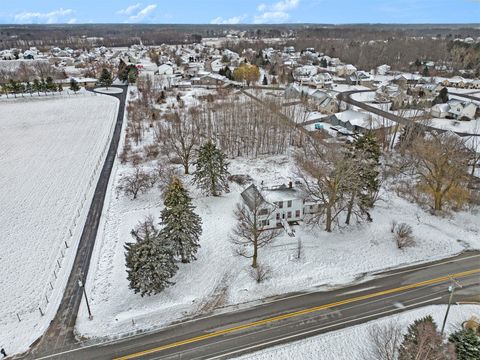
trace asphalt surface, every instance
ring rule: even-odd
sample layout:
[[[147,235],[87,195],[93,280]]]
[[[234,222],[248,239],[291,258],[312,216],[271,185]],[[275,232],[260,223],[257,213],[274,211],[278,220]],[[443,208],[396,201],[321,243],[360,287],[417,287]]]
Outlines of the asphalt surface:
[[[367,104],[363,102],[352,99],[352,95],[356,93],[368,92],[372,92],[376,90],[351,90],[353,91],[342,92],[337,95],[338,100],[343,101],[349,104],[360,108],[366,111],[373,113],[382,117],[403,125],[407,125],[411,123],[411,120],[397,115],[390,112],[384,111],[380,109]],[[452,95],[463,97],[467,99],[480,101],[479,97],[476,97],[464,94],[452,93]],[[442,133],[446,131],[420,123],[417,123],[430,131],[434,131]],[[453,131],[458,135],[462,137],[471,137],[472,133],[468,133]],[[480,136],[480,134],[475,134],[472,136]]]
[[[456,280],[464,287],[456,291],[454,301],[480,302],[480,252],[468,252],[453,258],[372,275],[374,279],[343,288],[292,294],[268,300],[260,305],[190,320],[169,327],[154,333],[141,335],[118,341],[96,345],[85,345],[78,349],[47,357],[46,359],[225,359],[280,344],[286,343],[365,322],[377,318],[422,306],[448,303],[448,287],[452,282],[449,277],[457,273]]]
[[[111,86],[121,88],[124,90],[122,94],[106,94],[118,98],[120,102],[114,131],[110,145],[94,194],[79,243],[75,259],[67,284],[64,294],[56,315],[45,334],[34,344],[29,352],[24,356],[27,358],[35,358],[47,354],[70,348],[74,348],[77,343],[74,334],[74,327],[77,317],[78,310],[83,297],[83,289],[79,286],[78,281],[81,280],[85,284],[101,216],[106,192],[108,188],[108,184],[114,161],[116,157],[123,122],[127,92],[127,86]]]

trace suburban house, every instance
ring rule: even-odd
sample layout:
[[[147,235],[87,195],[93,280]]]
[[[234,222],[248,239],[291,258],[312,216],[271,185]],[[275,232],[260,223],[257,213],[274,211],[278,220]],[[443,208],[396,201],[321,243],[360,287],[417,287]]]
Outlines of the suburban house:
[[[313,203],[309,203],[305,201],[301,192],[294,187],[292,181],[287,185],[284,184],[270,187],[263,187],[261,193],[255,184],[252,184],[241,193],[241,197],[249,209],[257,212],[258,220],[262,229],[268,229],[283,226],[286,230],[290,227],[288,224],[303,220],[305,214],[310,214],[318,211],[318,205]]]
[[[404,102],[406,98],[406,94],[398,85],[392,84],[383,84],[376,90],[375,95],[375,100],[379,102],[391,102],[395,106],[401,106]]]
[[[464,119],[472,120],[475,119],[477,110],[477,105],[472,102],[466,102],[455,100],[451,100],[447,103],[450,107],[449,113],[452,117],[459,120]]]
[[[336,98],[332,96],[326,96],[317,106],[318,110],[323,113],[329,114],[333,114],[339,111],[339,106],[338,102]]]
[[[333,83],[333,79],[330,73],[320,73],[316,75],[311,77],[306,83],[308,85],[315,88],[331,88]]]
[[[347,77],[353,74],[357,71],[357,68],[354,66],[350,64],[346,64],[348,65],[340,65],[336,66],[336,71],[338,76],[347,76]]]
[[[381,121],[374,118],[369,114],[363,112],[352,110],[347,110],[335,114],[335,115],[330,116],[329,120],[332,125],[336,125],[341,126],[353,132],[358,133],[365,133],[369,131],[374,131],[389,127],[395,124],[390,120],[384,119]]]
[[[373,80],[372,76],[364,71],[356,71],[356,72],[348,76],[347,75],[346,81],[348,84],[355,85],[371,86],[373,84]]]
[[[170,64],[165,63],[158,66],[156,73],[158,75],[173,75],[174,71],[173,66]]]
[[[444,103],[446,104],[437,104],[432,107],[430,111],[430,115],[435,118],[445,118],[450,115],[449,114],[450,107],[448,103]]]

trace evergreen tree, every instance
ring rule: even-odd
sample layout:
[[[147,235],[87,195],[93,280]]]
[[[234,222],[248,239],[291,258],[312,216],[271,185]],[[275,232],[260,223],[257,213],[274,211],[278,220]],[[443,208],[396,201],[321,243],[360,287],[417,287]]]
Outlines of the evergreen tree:
[[[430,74],[429,69],[426,65],[423,70],[423,76],[426,77],[430,76]]]
[[[178,268],[174,261],[174,258],[171,249],[167,246],[160,246],[158,241],[146,240],[135,243],[129,243],[125,244],[126,256],[127,278],[129,282],[129,287],[142,296],[156,294],[161,292],[166,288],[174,284],[170,280],[175,274]]]
[[[216,197],[224,191],[227,192],[229,191],[227,176],[229,175],[228,170],[228,163],[226,160],[226,155],[219,149],[215,145],[211,140],[200,148],[197,160],[195,164],[196,166],[193,182],[206,193]]]
[[[74,92],[76,94],[80,89],[80,88],[77,81],[75,79],[71,78],[70,83],[70,90]]]
[[[53,80],[53,78],[49,76],[49,77],[46,78],[45,86],[47,91],[55,91],[56,89],[56,85]]]
[[[164,226],[160,232],[159,236],[167,243],[172,250],[174,255],[180,258],[184,264],[196,259],[195,255],[200,247],[199,242],[199,238],[202,232],[200,216],[194,213],[194,207],[186,190],[179,179],[175,177],[166,190],[164,203],[165,207],[161,213],[161,224]]]
[[[32,87],[33,91],[37,92],[38,96],[41,90],[41,86],[40,81],[36,78],[33,83]]]
[[[32,93],[32,85],[28,80],[25,85],[25,91],[30,94]]]
[[[476,360],[480,359],[480,335],[476,334],[472,329],[462,329],[450,335],[449,341],[455,345],[455,351],[457,356],[457,360]]]
[[[441,89],[439,93],[434,100],[434,104],[436,104],[447,103],[449,100],[448,91],[449,90],[445,87]]]
[[[137,78],[137,71],[132,69],[128,71],[128,83],[132,84],[136,82]]]
[[[112,75],[108,69],[104,68],[103,67],[99,80],[100,85],[105,87],[108,89],[111,85],[113,81],[112,76]]]
[[[131,235],[137,242],[125,244],[126,255],[127,278],[130,283],[129,287],[135,291],[135,293],[140,292],[142,296],[146,295],[156,294],[162,291],[167,287],[174,284],[170,280],[175,274],[178,269],[175,263],[171,246],[160,237],[158,229],[154,226],[153,216],[149,216],[142,222],[138,223],[136,227],[131,231]]]
[[[45,93],[45,96],[48,90],[47,85],[47,84],[44,78],[42,78],[40,82],[40,85],[41,91]]]
[[[268,85],[268,81],[266,75],[264,75],[263,80],[263,85]]]
[[[399,350],[399,360],[415,360],[419,359],[426,360],[446,360],[453,359],[450,353],[447,345],[443,343],[443,338],[439,332],[436,324],[431,316],[426,316],[426,317],[416,320],[408,328],[407,332],[404,336],[402,343]]]
[[[362,136],[356,138],[351,145],[349,150],[348,156],[356,161],[358,165],[358,170],[356,173],[356,178],[350,189],[350,199],[347,212],[346,223],[349,224],[354,205],[357,204],[360,215],[365,215],[368,221],[373,221],[369,211],[374,207],[375,199],[380,187],[379,172],[381,149],[373,132],[369,132]]]

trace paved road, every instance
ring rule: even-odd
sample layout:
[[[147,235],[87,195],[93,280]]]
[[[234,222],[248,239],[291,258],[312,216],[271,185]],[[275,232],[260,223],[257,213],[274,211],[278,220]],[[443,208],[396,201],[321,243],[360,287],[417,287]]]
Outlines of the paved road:
[[[347,103],[353,105],[362,109],[368,112],[373,113],[382,117],[393,121],[399,124],[404,125],[411,124],[412,120],[404,118],[390,112],[384,111],[380,109],[367,104],[363,102],[352,99],[352,95],[356,93],[369,92],[376,91],[374,90],[354,90],[352,91],[343,92],[338,94],[338,99]],[[447,130],[443,130],[420,123],[417,124],[423,126],[430,131],[444,132]],[[463,94],[452,93],[452,95],[468,98],[476,100],[480,100],[480,99],[475,97]],[[462,137],[469,137],[473,135],[469,133],[459,132],[455,131],[456,134]],[[475,136],[480,136],[480,134],[476,134]]]
[[[94,246],[105,197],[111,172],[116,155],[120,138],[124,115],[127,90],[127,86],[117,86],[125,91],[120,94],[111,94],[120,100],[119,108],[114,131],[109,149],[98,181],[80,240],[77,252],[64,294],[56,315],[52,321],[47,331],[34,345],[26,357],[37,357],[41,354],[55,353],[58,349],[73,348],[76,343],[73,331],[82,297],[83,292],[81,287],[78,284],[78,279],[85,283]]]
[[[287,296],[275,298],[253,307],[187,321],[156,332],[96,346],[88,346],[46,358],[51,359],[202,359],[224,359],[276,345],[343,328],[417,307],[433,304],[446,303],[448,296],[449,276],[453,274],[464,287],[456,293],[455,301],[480,301],[480,252],[468,252],[454,258],[392,271],[376,275],[373,280],[334,290],[291,294]]]
[[[459,96],[457,97],[462,97],[469,100],[480,101],[480,94],[478,95],[474,95],[466,93],[463,93],[449,92],[450,95]]]

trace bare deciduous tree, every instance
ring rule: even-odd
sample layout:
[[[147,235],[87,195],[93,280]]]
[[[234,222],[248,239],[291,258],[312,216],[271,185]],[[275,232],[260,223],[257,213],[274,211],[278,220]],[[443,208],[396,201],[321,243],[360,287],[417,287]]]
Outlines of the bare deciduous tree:
[[[128,196],[132,196],[133,200],[137,198],[138,193],[142,192],[142,193],[153,187],[157,179],[155,175],[151,173],[147,172],[140,167],[136,166],[133,173],[126,175],[121,179],[120,184],[118,188],[124,192]]]
[[[305,153],[297,157],[300,170],[299,175],[302,179],[302,186],[307,195],[310,200],[320,204],[320,211],[312,216],[310,221],[317,222],[324,220],[326,232],[331,232],[333,223],[342,212],[348,208],[346,200],[346,192],[355,183],[351,180],[356,178],[357,170],[357,163],[349,159],[342,148],[336,147],[312,146],[313,151],[310,153]]]
[[[258,253],[259,249],[264,247],[270,243],[280,235],[281,231],[277,229],[262,229],[266,226],[265,219],[269,219],[274,210],[271,204],[266,203],[261,194],[256,187],[251,186],[248,199],[248,205],[242,204],[237,204],[235,215],[237,221],[236,225],[232,231],[231,241],[235,246],[236,253],[241,256],[252,259],[252,267],[255,268],[258,266]]]
[[[468,196],[465,184],[466,177],[468,170],[468,156],[462,139],[447,133],[431,136],[424,138],[419,138],[413,143],[408,152],[414,164],[414,173],[417,177],[417,188],[428,196],[434,201],[432,207],[434,211],[442,211],[445,201],[460,207]]]
[[[398,358],[399,348],[403,338],[401,326],[397,322],[389,321],[388,323],[381,325],[375,325],[370,328],[368,334],[368,342],[366,348],[362,354],[364,359],[369,360],[395,360]]]

